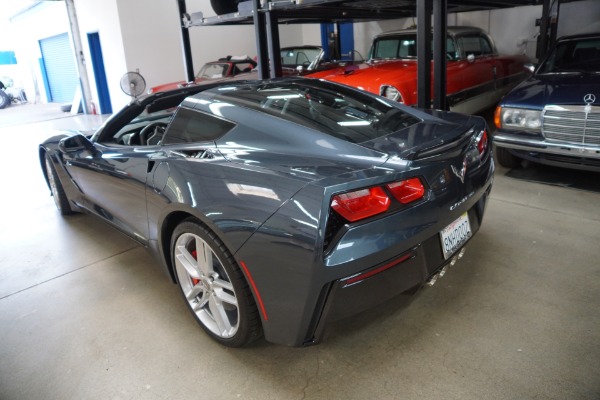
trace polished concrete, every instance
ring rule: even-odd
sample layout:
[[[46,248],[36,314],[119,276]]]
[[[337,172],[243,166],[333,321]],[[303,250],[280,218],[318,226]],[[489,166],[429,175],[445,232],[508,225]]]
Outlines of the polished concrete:
[[[51,121],[0,128],[0,244],[0,400],[27,399],[441,399],[600,399],[600,193],[523,181],[505,177],[507,171],[499,168],[483,227],[468,246],[465,257],[433,287],[425,289],[409,301],[402,298],[351,319],[331,325],[323,344],[307,348],[289,348],[261,342],[247,349],[227,349],[208,339],[189,314],[175,286],[168,281],[145,249],[91,216],[79,215],[63,218],[58,214],[40,173],[36,148],[50,130],[76,127],[83,129],[99,125],[103,118],[94,116],[63,117]]]

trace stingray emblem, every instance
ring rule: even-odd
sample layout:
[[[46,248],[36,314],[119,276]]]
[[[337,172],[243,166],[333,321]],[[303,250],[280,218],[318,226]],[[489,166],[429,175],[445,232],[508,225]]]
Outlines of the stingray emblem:
[[[453,165],[451,167],[453,173],[460,179],[463,184],[464,182],[465,176],[467,168],[467,159],[465,158],[462,165],[462,169],[460,169],[460,170]]]
[[[595,102],[596,101],[596,97],[595,95],[590,93],[591,94],[586,94],[584,97],[584,102],[589,105]]]

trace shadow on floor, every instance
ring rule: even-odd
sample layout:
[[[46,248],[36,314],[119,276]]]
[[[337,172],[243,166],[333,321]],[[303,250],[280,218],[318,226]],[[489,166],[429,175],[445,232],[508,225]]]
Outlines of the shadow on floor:
[[[509,170],[504,176],[516,179],[532,182],[577,189],[600,193],[600,174],[595,172],[582,171],[555,167],[532,163],[528,163],[525,167],[517,168]]]
[[[61,105],[57,103],[39,104],[24,103],[22,104],[12,104],[5,108],[0,110],[0,127],[7,127],[52,120],[62,118],[73,117],[73,113],[61,111]]]

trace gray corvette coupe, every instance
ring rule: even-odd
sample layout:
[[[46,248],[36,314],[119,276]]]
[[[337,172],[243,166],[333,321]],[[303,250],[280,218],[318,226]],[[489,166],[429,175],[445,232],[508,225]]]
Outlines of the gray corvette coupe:
[[[439,111],[420,111],[352,88],[315,79],[291,78],[266,81],[231,82],[183,88],[138,98],[104,123],[90,138],[76,131],[62,132],[44,142],[39,149],[41,167],[60,213],[84,211],[103,219],[148,248],[159,259],[167,275],[178,284],[192,314],[210,337],[227,346],[240,347],[263,336],[270,342],[298,346],[316,343],[322,338],[326,322],[357,313],[407,291],[414,290],[437,279],[463,255],[465,245],[480,227],[493,179],[494,166],[484,119]]]

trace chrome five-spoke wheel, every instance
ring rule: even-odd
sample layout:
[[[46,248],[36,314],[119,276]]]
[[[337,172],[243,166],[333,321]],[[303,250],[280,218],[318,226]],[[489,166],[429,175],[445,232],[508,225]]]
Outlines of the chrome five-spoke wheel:
[[[214,339],[228,346],[237,347],[248,343],[257,337],[257,330],[260,324],[256,308],[243,275],[221,241],[202,226],[193,222],[183,222],[174,232],[172,243],[172,255],[178,283],[190,309],[200,324]]]

